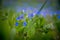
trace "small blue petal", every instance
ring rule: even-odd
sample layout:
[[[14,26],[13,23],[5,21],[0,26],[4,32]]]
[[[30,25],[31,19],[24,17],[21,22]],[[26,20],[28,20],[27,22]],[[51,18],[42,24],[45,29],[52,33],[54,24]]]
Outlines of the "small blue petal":
[[[19,23],[17,21],[15,25],[18,26]]]
[[[26,26],[27,24],[27,22],[23,22],[23,26]]]
[[[57,16],[58,19],[60,19],[60,16]]]

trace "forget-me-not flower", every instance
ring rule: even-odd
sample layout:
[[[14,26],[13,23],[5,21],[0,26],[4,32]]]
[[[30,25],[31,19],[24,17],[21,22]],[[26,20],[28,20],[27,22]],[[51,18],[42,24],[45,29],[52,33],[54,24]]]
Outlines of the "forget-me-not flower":
[[[26,20],[24,23],[23,21],[23,26],[26,26],[27,24]]]
[[[16,18],[16,20],[20,20],[24,18],[24,14],[20,15],[20,16]]]
[[[58,19],[60,19],[60,16],[57,16]]]
[[[15,24],[17,27],[19,23],[17,22]]]

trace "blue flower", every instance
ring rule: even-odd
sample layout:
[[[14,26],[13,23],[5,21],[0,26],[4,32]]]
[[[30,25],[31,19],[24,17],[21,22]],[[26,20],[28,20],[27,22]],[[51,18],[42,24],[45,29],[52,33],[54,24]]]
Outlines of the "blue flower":
[[[28,14],[28,18],[32,18],[34,16],[32,12],[31,14]]]
[[[23,22],[23,26],[26,26],[27,24],[27,22]]]
[[[40,16],[40,11],[38,11],[37,10],[36,15]]]
[[[20,20],[24,18],[24,14],[20,15],[20,16],[16,18],[16,20]]]
[[[15,25],[18,26],[19,23],[17,21]]]
[[[60,19],[60,16],[57,16],[58,19]]]
[[[40,16],[40,12],[37,12],[36,15]]]
[[[56,14],[60,15],[60,10],[59,10],[55,12],[57,13]]]

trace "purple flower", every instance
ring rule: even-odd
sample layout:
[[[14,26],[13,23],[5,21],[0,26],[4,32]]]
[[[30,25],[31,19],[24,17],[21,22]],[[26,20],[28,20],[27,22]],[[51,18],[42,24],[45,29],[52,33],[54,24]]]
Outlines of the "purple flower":
[[[16,18],[16,20],[20,20],[24,18],[24,14],[21,14],[20,16]]]

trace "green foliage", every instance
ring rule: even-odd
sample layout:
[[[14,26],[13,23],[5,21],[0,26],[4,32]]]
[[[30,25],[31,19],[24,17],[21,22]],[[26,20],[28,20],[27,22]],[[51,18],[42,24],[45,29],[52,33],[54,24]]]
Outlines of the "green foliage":
[[[47,21],[46,18],[48,19],[48,17],[45,18],[45,17],[42,16],[41,14],[40,17],[39,16],[34,16],[32,19],[30,19],[26,17],[27,15],[25,14],[24,19],[23,20],[16,20],[16,18],[21,14],[23,13],[21,12],[17,14],[15,13],[15,11],[12,11],[11,9],[9,13],[3,13],[3,14],[0,14],[1,15],[1,18],[0,18],[1,20],[0,21],[1,23],[0,23],[0,31],[1,31],[1,33],[4,37],[3,38],[5,38],[6,40],[10,39],[10,40],[55,40],[56,36],[57,36],[57,34],[55,30],[58,30],[60,32],[60,26],[59,25],[60,25],[60,21],[58,21],[58,19],[56,18],[56,16],[54,16],[51,18],[53,22],[51,22],[49,20]],[[25,21],[27,22],[27,25],[24,28],[23,23]],[[18,26],[15,26],[15,23],[18,22],[19,24]],[[53,22],[54,22],[55,25],[53,25]],[[52,28],[52,25],[53,25],[53,28]],[[54,28],[57,28],[57,29],[54,29]],[[3,15],[4,14],[4,16]],[[4,19],[4,18],[6,18]],[[49,22],[48,22],[49,21]],[[51,28],[52,28],[52,29]]]

